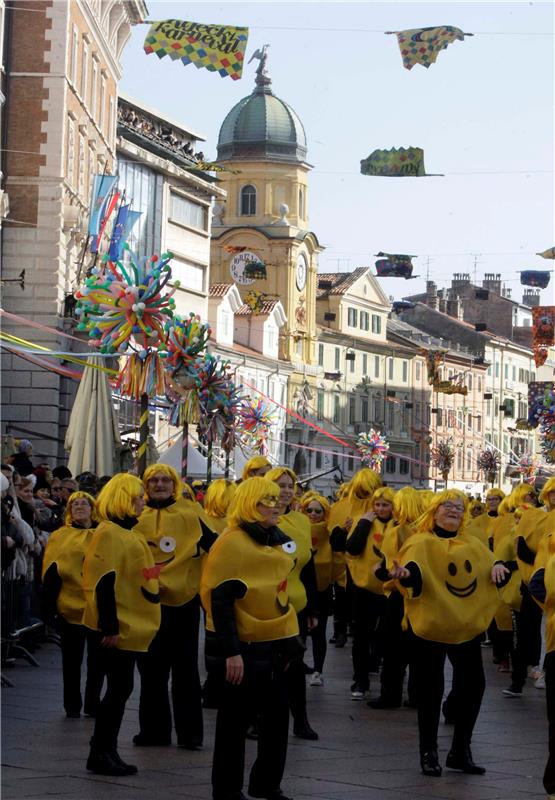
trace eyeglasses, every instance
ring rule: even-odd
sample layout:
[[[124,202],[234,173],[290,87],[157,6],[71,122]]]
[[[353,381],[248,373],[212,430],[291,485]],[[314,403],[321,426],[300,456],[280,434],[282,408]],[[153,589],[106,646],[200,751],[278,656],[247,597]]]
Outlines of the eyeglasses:
[[[319,508],[307,508],[307,513],[310,514],[322,514],[323,512],[323,510]]]
[[[278,506],[279,498],[273,495],[264,495],[259,501],[259,505],[263,505],[267,507],[272,508]]]
[[[465,510],[464,506],[457,505],[450,502],[446,502],[441,504],[441,507],[449,511],[455,511],[462,514]]]
[[[148,483],[161,483],[166,484],[173,483],[173,480],[169,477],[163,476],[165,477],[152,477],[148,479]]]

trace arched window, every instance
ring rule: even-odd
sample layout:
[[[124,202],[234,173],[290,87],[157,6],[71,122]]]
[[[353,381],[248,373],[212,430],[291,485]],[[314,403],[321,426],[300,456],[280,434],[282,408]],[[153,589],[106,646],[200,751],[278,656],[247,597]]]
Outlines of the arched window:
[[[251,216],[256,214],[256,190],[254,186],[250,185],[245,185],[241,191],[241,215]]]
[[[306,216],[305,211],[305,201],[304,188],[300,186],[299,191],[299,218],[304,220]]]

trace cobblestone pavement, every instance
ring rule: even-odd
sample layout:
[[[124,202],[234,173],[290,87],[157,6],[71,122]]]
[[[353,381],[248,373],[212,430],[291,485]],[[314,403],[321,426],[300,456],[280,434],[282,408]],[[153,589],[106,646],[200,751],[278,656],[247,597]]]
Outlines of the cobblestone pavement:
[[[308,687],[309,719],[321,736],[318,742],[306,742],[291,737],[283,788],[297,800],[400,800],[426,798],[437,800],[539,800],[545,796],[540,782],[546,757],[547,727],[545,717],[545,694],[529,682],[521,699],[504,698],[500,690],[509,684],[509,675],[498,673],[491,661],[491,649],[483,648],[487,679],[486,694],[472,744],[476,762],[487,767],[487,775],[478,777],[446,771],[440,779],[426,778],[419,771],[415,711],[405,708],[392,711],[376,711],[349,699],[350,669],[350,646],[340,651],[330,646],[324,687]],[[39,669],[22,662],[4,672],[15,686],[2,689],[2,799],[11,800],[58,798],[65,800],[208,800],[210,796],[210,770],[215,711],[205,711],[206,733],[204,750],[192,753],[175,748],[134,748],[130,741],[137,730],[138,706],[138,675],[134,693],[128,704],[120,736],[120,752],[124,760],[138,764],[138,775],[119,779],[89,775],[84,769],[93,723],[89,718],[66,719],[62,711],[60,654],[56,646],[48,643],[35,653],[40,663]],[[450,727],[440,724],[440,760],[444,760],[450,741]],[[248,762],[254,755],[255,743],[248,742]],[[377,683],[372,684],[372,696],[377,695]]]

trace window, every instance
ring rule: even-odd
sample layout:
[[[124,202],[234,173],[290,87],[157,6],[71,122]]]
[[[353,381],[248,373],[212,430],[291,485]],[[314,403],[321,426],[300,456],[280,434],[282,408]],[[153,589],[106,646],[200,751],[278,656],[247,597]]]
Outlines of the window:
[[[377,422],[383,422],[383,411],[384,411],[382,399],[378,397],[374,399],[374,420]]]
[[[80,92],[82,97],[85,104],[87,104],[88,79],[89,57],[89,50],[87,42],[83,42],[82,49],[82,60],[81,81]]]
[[[512,368],[512,380],[515,381],[516,381],[516,368],[514,365]]]
[[[437,411],[436,417],[437,423],[436,421],[437,427],[442,427],[443,423],[443,412],[442,408],[438,408]]]
[[[360,315],[360,326],[361,330],[366,331],[370,330],[369,329],[369,313],[361,310]]]
[[[396,458],[392,456],[388,456],[386,460],[385,467],[385,472],[389,474],[395,473],[396,469]]]
[[[495,377],[498,378],[499,376],[499,363],[496,363],[495,366]]]
[[[323,389],[318,389],[317,396],[317,419],[322,420],[324,417],[324,410],[325,394]]]
[[[106,80],[105,75],[101,74],[100,85],[100,97],[99,110],[98,123],[101,130],[104,134],[105,111],[106,99]]]
[[[405,459],[400,459],[399,464],[399,468],[400,474],[406,475],[409,474],[409,462]]]
[[[79,39],[77,26],[73,25],[72,30],[71,46],[69,75],[72,83],[76,83],[78,56]]]
[[[468,414],[467,417],[467,427],[469,431],[472,431],[473,425],[473,419],[472,414]]]
[[[381,317],[378,315],[373,314],[372,317],[372,332],[378,334],[382,333],[381,332]]]
[[[509,367],[506,363],[506,365],[504,365],[504,376],[505,380],[508,380],[509,376]]]
[[[457,451],[457,468],[459,471],[462,470],[463,462],[463,454],[461,449],[459,448]]]
[[[74,173],[75,159],[75,126],[73,120],[68,119],[67,137],[66,172],[67,179],[70,186],[74,187],[75,171]]]
[[[340,423],[340,400],[339,395],[335,394],[333,397],[333,423]]]
[[[185,260],[174,255],[172,259],[172,281],[179,280],[181,284],[181,289],[203,293],[206,291],[205,284],[206,267],[202,265],[192,263]]]
[[[92,68],[91,83],[91,110],[93,119],[96,119],[97,113],[97,94],[98,72],[98,64],[96,58],[96,54],[93,54]]]
[[[422,404],[421,402],[417,402],[415,406],[415,421],[417,425],[421,425],[423,423],[422,412]]]
[[[207,230],[207,208],[180,195],[172,192],[170,195],[170,217],[173,222],[203,230]]]
[[[476,428],[477,432],[481,433],[482,429],[482,419],[480,415],[479,414],[476,418]]]
[[[322,465],[322,453],[318,450],[315,455],[316,469],[321,469]]]
[[[354,462],[354,458],[353,456],[349,456],[347,460],[347,471],[350,472],[354,472],[355,467]]]
[[[299,197],[298,201],[299,207],[299,215],[300,219],[304,220],[306,216],[305,211],[305,196],[304,191],[305,193],[304,187],[299,187]]]
[[[417,361],[415,364],[415,379],[417,383],[421,380],[421,366],[420,362]]]
[[[349,360],[349,371],[350,373],[354,373],[355,371],[355,365],[356,363],[354,358]]]
[[[468,449],[466,459],[466,469],[468,470],[472,470],[472,451]]]
[[[349,307],[348,310],[348,318],[347,323],[349,327],[356,327],[357,325],[358,313],[356,309]]]
[[[109,101],[109,110],[108,133],[108,140],[110,145],[113,145],[115,138],[115,111],[114,98],[110,96]]]
[[[394,404],[390,402],[387,407],[388,415],[388,426],[391,431],[394,430],[395,422],[395,408]]]
[[[480,376],[478,376],[477,379],[477,388],[478,392],[481,392],[482,390],[482,380]]]
[[[402,382],[407,383],[408,381],[408,363],[406,360],[402,361]]]
[[[401,430],[408,433],[409,421],[409,410],[404,402],[402,409],[401,422],[402,426]]]
[[[256,191],[255,187],[251,185],[247,185],[241,189],[241,205],[240,203],[241,211],[241,215],[252,216],[256,214]]]
[[[374,356],[374,375],[375,377],[379,377],[380,373],[380,357],[378,356]]]
[[[394,359],[389,357],[388,362],[388,378],[390,381],[393,380],[394,372]]]
[[[368,399],[364,398],[361,401],[361,421],[364,422],[368,422],[369,417],[368,416],[369,406]]]
[[[470,391],[472,391],[473,386],[472,373],[468,373],[467,380],[467,384],[469,392]]]
[[[354,424],[356,417],[356,397],[349,397],[349,424]]]
[[[363,377],[366,377],[368,373],[368,358],[367,354],[363,354],[362,359],[362,369]]]
[[[334,367],[336,371],[340,371],[341,367],[340,359],[341,353],[340,348],[336,347],[334,353]]]
[[[497,417],[499,416],[499,401],[497,397],[495,397],[494,400],[494,416]]]
[[[318,364],[321,366],[325,365],[324,364],[324,345],[321,343],[319,343],[318,348]]]
[[[85,188],[85,142],[84,137],[81,133],[79,137],[78,170],[78,194],[83,197]]]

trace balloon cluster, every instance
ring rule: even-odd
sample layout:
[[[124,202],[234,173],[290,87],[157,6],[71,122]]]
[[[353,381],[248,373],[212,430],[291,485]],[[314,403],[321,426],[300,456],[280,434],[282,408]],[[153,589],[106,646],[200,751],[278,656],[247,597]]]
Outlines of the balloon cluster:
[[[477,468],[487,474],[494,475],[499,471],[501,464],[501,457],[498,451],[496,451],[490,448],[486,448],[480,452],[477,457]]]
[[[263,454],[267,454],[267,441],[270,429],[275,419],[275,411],[266,398],[253,399],[246,396],[241,402],[238,408],[237,423],[241,438],[241,442]]]
[[[516,468],[517,472],[522,476],[522,480],[526,483],[534,484],[538,470],[538,461],[534,456],[528,453],[524,453],[518,460]]]
[[[446,480],[449,472],[454,463],[455,451],[450,439],[448,440],[440,440],[437,445],[437,446],[431,449],[431,461],[434,467],[441,473],[442,477]]]
[[[389,445],[384,436],[378,431],[371,429],[367,432],[359,434],[357,441],[357,449],[361,457],[361,460],[364,466],[369,467],[379,473],[383,461],[387,456],[389,449]]]
[[[171,374],[175,376],[182,371],[187,374],[194,375],[193,365],[197,356],[206,348],[211,332],[209,324],[200,322],[200,316],[192,312],[187,319],[175,315],[172,320],[167,322],[165,326],[167,352],[166,367]]]
[[[79,319],[78,330],[88,330],[91,344],[98,348],[101,353],[125,353],[129,346],[138,345],[140,358],[146,358],[150,348],[164,346],[164,326],[167,318],[173,316],[175,304],[172,296],[180,282],[174,282],[174,288],[167,291],[166,286],[171,278],[170,253],[163,253],[160,257],[154,255],[148,260],[140,261],[131,253],[127,266],[121,261],[112,262],[105,255],[100,266],[94,268],[91,275],[74,295],[77,301],[75,313]],[[127,244],[123,249],[130,252]]]

